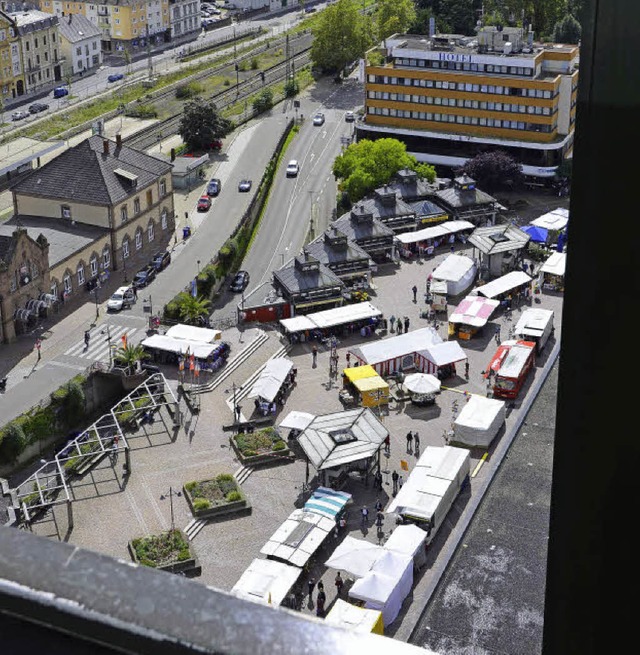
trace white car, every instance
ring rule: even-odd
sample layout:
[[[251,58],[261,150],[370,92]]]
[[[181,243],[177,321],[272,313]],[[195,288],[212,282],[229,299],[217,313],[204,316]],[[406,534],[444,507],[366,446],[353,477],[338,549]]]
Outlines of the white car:
[[[135,301],[135,297],[134,292],[131,286],[124,286],[117,289],[107,302],[107,311],[119,311],[126,307],[130,307]]]
[[[355,120],[355,115],[353,111],[347,111],[345,114],[345,121],[348,122],[354,122]]]
[[[298,175],[299,171],[299,164],[297,160],[290,160],[286,168],[286,177],[294,177]]]
[[[318,126],[319,126],[323,125],[325,121],[325,117],[323,113],[319,112],[314,115],[313,120],[313,125]]]

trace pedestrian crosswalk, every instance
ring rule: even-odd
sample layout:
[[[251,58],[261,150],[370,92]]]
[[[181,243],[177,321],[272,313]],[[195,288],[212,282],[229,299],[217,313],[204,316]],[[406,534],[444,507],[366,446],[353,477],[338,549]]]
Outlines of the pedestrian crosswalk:
[[[65,351],[63,355],[95,361],[109,361],[109,349],[112,348],[112,354],[123,345],[123,336],[126,336],[128,342],[131,343],[131,339],[138,329],[124,326],[109,324],[90,331],[90,337],[88,347],[85,343],[84,339],[74,345]]]

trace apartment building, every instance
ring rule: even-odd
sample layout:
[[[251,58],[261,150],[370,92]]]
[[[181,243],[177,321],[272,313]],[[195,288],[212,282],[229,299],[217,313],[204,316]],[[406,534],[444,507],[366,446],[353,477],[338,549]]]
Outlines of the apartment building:
[[[72,76],[89,72],[94,72],[102,63],[101,40],[101,31],[94,23],[81,14],[71,14],[59,17],[59,31],[61,43],[61,49],[64,60],[64,76]]]
[[[4,107],[4,101],[23,95],[25,88],[20,45],[17,25],[13,17],[9,14],[0,10],[0,106]]]
[[[492,149],[503,149],[522,164],[524,174],[533,178],[552,178],[557,167],[572,151],[576,108],[579,50],[576,45],[534,44],[533,33],[516,27],[481,27],[476,36],[442,35],[426,36],[403,34],[387,38],[381,50],[370,51],[365,69],[365,115],[356,127],[357,139],[373,139],[392,136],[404,142],[408,151],[421,160],[445,169],[457,168],[480,152]]]
[[[199,0],[170,0],[170,24],[171,34],[173,39],[182,41],[197,38],[202,29],[201,23],[202,19]]]

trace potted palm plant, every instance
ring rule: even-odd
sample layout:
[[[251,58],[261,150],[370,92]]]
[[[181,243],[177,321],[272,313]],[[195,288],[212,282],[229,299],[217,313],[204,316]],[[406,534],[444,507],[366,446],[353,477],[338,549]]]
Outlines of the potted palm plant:
[[[144,380],[147,375],[147,371],[142,368],[141,364],[144,359],[148,359],[149,356],[141,345],[133,345],[128,343],[119,348],[115,355],[114,360],[116,364],[115,370],[118,370],[121,374],[123,387],[127,390],[134,389]]]

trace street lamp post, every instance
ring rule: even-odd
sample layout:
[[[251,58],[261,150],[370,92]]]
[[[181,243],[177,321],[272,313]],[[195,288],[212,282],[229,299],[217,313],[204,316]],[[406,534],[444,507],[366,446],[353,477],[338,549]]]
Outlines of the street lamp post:
[[[173,502],[173,496],[175,495],[181,497],[182,493],[179,491],[175,491],[170,486],[168,494],[162,494],[160,497],[161,500],[164,500],[168,495],[170,502],[171,529],[172,533],[175,529],[174,511]]]
[[[95,299],[96,311],[96,321],[98,320],[99,316],[99,306],[98,293],[99,289],[97,285],[93,290]]]
[[[110,329],[110,325],[109,323],[106,327],[107,338],[109,355],[109,367],[111,370],[112,366],[112,347]],[[101,330],[101,334],[105,334],[105,329]]]

